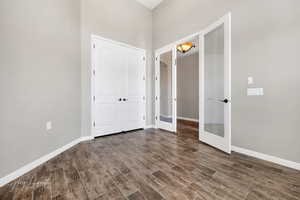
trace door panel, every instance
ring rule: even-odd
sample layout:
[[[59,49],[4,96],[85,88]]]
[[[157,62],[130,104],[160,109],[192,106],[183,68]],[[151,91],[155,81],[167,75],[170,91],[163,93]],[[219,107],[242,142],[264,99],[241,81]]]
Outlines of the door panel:
[[[205,97],[204,102],[205,106],[204,127],[205,131],[216,135],[224,138],[224,104],[223,100],[225,99],[224,90],[224,25],[221,25],[204,36],[204,60],[205,64],[204,85],[204,93]]]
[[[200,121],[199,128],[199,139],[204,142],[217,148],[227,153],[231,153],[231,76],[231,36],[230,15],[226,15],[217,22],[205,29],[200,36],[200,51],[199,49],[200,57],[200,71],[199,69],[200,77],[200,108],[199,117]]]
[[[176,52],[175,48],[174,48],[157,56],[157,63],[156,72],[157,76],[156,81],[156,104],[157,108],[156,115],[156,119],[158,128],[159,128],[174,132],[176,131],[176,100],[175,102],[176,96],[176,69],[175,64],[176,56]]]
[[[144,52],[139,51],[132,49],[128,49],[127,56],[128,61],[127,72],[127,87],[126,101],[125,108],[127,115],[124,119],[125,119],[124,123],[125,131],[143,128],[145,125],[146,116],[145,115],[145,104],[146,100],[145,95],[145,80],[146,82],[145,73],[145,56]]]
[[[95,41],[94,57],[95,69],[96,73],[95,74],[94,84],[95,106],[95,131],[98,137],[99,136],[107,134],[116,133],[121,131],[121,127],[120,123],[121,121],[120,114],[120,103],[118,99],[121,98],[122,92],[120,86],[122,82],[122,78],[121,74],[123,59],[121,55],[121,50],[116,48],[116,47],[108,42],[100,41]]]
[[[145,126],[145,77],[145,57],[144,51],[137,49],[129,48],[123,45],[116,44],[109,41],[98,39],[93,39],[94,46],[92,59],[95,71],[93,82],[93,91],[95,99],[93,101],[93,118],[95,123],[94,126],[94,136],[101,136],[114,133],[142,128]]]

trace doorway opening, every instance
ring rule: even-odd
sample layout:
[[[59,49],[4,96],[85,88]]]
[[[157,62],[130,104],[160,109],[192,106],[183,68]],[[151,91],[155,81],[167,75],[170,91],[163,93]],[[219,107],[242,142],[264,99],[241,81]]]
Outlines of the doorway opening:
[[[183,42],[177,46],[177,58],[176,67],[177,75],[176,79],[177,85],[177,117],[176,115],[177,123],[177,130],[176,132],[177,136],[182,137],[190,138],[198,140],[199,136],[199,35],[188,40]],[[182,50],[182,44],[187,44],[186,50]]]
[[[231,153],[231,13],[224,16],[201,31],[157,50],[156,49],[155,76],[155,101],[156,105],[155,116],[155,127],[169,131],[174,132],[179,136],[197,138],[202,142],[206,143],[227,153]]]

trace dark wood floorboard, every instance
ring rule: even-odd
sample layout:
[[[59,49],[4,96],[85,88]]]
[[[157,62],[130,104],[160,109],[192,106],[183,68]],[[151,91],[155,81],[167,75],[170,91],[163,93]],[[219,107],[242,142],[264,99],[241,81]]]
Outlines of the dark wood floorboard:
[[[105,200],[109,199],[126,200],[161,200],[165,199],[180,200],[295,200],[300,199],[300,172],[298,171],[236,153],[229,155],[223,153],[198,141],[195,137],[181,130],[180,134],[174,134],[160,130],[150,129],[96,139],[92,141],[79,144],[9,184],[0,189],[0,200],[14,200],[18,199],[27,200],[65,200],[69,199],[88,200]]]

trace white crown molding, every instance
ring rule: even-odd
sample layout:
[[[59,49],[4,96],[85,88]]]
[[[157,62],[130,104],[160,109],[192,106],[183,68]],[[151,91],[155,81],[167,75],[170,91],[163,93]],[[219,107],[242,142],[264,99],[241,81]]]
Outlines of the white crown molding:
[[[298,170],[300,170],[300,163],[295,162],[287,160],[273,156],[272,156],[265,154],[261,153],[246,149],[234,146],[232,146],[232,151],[234,151],[243,154],[260,159],[271,162],[287,167]]]

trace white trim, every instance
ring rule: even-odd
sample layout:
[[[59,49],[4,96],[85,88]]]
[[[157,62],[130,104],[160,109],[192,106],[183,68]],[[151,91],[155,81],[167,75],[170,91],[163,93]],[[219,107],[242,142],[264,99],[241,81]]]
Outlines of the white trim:
[[[85,137],[81,137],[80,140],[81,142],[93,140],[95,138],[92,136],[83,136]]]
[[[100,35],[91,34],[91,38],[92,40],[95,39],[104,41],[117,45],[133,49],[137,50],[142,51],[145,53],[146,53],[146,50],[144,49],[133,46],[126,43],[121,42],[106,38],[99,36]]]
[[[299,163],[292,161],[287,160],[273,156],[261,153],[246,149],[234,146],[232,146],[232,151],[247,155],[253,157],[267,161],[271,162],[287,167],[292,168],[298,170],[300,170],[300,163]]]
[[[150,129],[155,128],[155,125],[151,124],[153,125],[146,125],[144,129]]]
[[[110,39],[99,36],[100,35],[91,34],[90,49],[90,63],[91,61],[90,68],[90,81],[91,85],[90,89],[91,93],[90,100],[90,111],[91,120],[90,133],[92,138],[100,136],[96,134],[95,127],[94,128],[93,124],[95,121],[95,109],[93,97],[95,96],[95,90],[94,92],[95,86],[95,78],[93,74],[93,73],[95,69],[94,64],[95,62],[94,57],[95,59],[94,50],[94,40],[100,40],[108,42],[113,44],[132,49],[142,52],[145,59],[144,66],[143,64],[144,70],[143,68],[144,72],[143,72],[145,79],[143,82],[143,86],[144,90],[143,92],[145,97],[144,106],[143,105],[145,119],[143,123],[143,128],[147,127],[146,126],[146,114],[147,106],[146,102],[148,98],[147,93],[146,83],[148,80],[146,68],[147,68],[147,59],[146,50],[141,48],[138,48],[128,44]]]
[[[7,184],[21,176],[29,172],[35,168],[39,166],[44,163],[60,154],[78,144],[83,141],[92,140],[93,138],[89,136],[85,137],[83,137],[79,138],[60,148],[38,159],[24,166],[0,179],[0,187],[1,187]]]
[[[199,120],[197,119],[189,118],[177,116],[177,119],[182,120],[195,122],[199,122]]]

